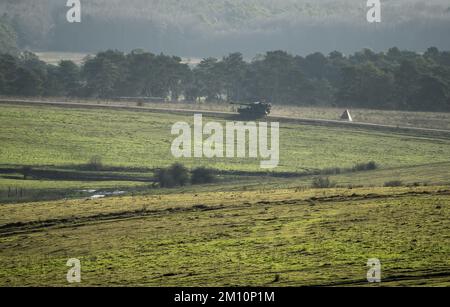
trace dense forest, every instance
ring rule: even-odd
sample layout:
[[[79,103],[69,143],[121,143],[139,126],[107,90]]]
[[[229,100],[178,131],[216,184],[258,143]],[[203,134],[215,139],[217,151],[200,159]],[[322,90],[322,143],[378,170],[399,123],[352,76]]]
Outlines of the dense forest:
[[[272,51],[248,61],[239,53],[233,53],[220,59],[206,58],[193,68],[183,62],[180,57],[155,54],[141,50],[135,50],[129,53],[110,50],[86,58],[81,67],[70,61],[61,61],[57,66],[44,63],[34,53],[22,52],[18,55],[4,53],[0,55],[0,94],[12,96],[57,96],[97,98],[132,97],[161,97],[173,100],[223,102],[231,101],[244,102],[264,99],[275,104],[310,105],[432,111],[450,111],[450,52],[431,47],[423,54],[391,48],[385,53],[377,53],[366,49],[348,56],[336,51],[326,55],[314,53],[305,57],[292,55],[284,51]]]
[[[414,51],[424,50],[430,46],[450,51],[450,5],[448,0],[398,0],[382,1],[382,23],[370,24],[366,21],[367,0],[188,0],[94,0],[82,1],[82,23],[68,23],[66,19],[66,0],[1,0],[0,5],[0,16],[7,17],[18,34],[18,46],[24,49],[46,51],[62,51],[92,53],[109,49],[116,49],[128,52],[140,48],[158,53],[175,54],[185,57],[221,56],[236,51],[242,52],[245,58],[270,50],[285,50],[293,54],[305,55],[318,51],[327,54],[335,49],[347,54],[366,48],[379,52],[393,46]]]

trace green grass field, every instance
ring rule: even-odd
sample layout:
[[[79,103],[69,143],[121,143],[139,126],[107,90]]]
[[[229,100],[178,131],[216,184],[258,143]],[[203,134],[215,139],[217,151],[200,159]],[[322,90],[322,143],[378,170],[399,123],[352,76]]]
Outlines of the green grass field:
[[[183,121],[192,122],[192,116],[131,111],[103,110],[73,108],[2,105],[0,116],[0,200],[5,198],[9,189],[27,189],[28,196],[21,199],[13,198],[8,201],[29,201],[36,197],[36,190],[44,190],[49,199],[61,197],[53,192],[63,190],[102,189],[130,189],[143,186],[142,181],[133,181],[133,177],[145,177],[151,179],[152,173],[133,173],[134,169],[151,169],[170,165],[174,162],[182,162],[189,167],[206,166],[220,170],[253,172],[260,171],[258,159],[191,159],[175,160],[169,150],[174,137],[169,133],[174,122]],[[282,123],[280,135],[280,165],[274,172],[294,172],[306,174],[329,168],[349,168],[358,163],[374,161],[383,169],[388,171],[397,168],[402,175],[391,180],[407,178],[406,182],[446,183],[448,178],[437,164],[449,162],[450,138],[445,135],[415,132],[408,133],[394,130],[382,131],[350,127],[327,127]],[[86,172],[74,170],[75,175],[54,180],[43,178],[24,180],[20,174],[2,174],[1,168],[20,168],[25,165],[38,169],[68,171],[86,163],[94,156],[101,156],[103,164],[112,167],[130,169],[118,173],[107,181],[103,179],[105,173],[91,181],[86,180]],[[338,176],[337,182],[359,185],[381,185],[385,182],[383,176],[378,176],[378,181],[370,174],[348,174]],[[419,166],[424,168],[420,176],[408,175],[408,168]],[[205,118],[204,121],[224,121],[223,118]],[[311,178],[300,179],[308,184]]]
[[[115,166],[151,168],[165,166],[175,161],[170,152],[170,145],[175,137],[170,134],[171,126],[178,121],[192,122],[193,118],[188,116],[155,114],[144,112],[75,109],[50,107],[1,106],[0,121],[0,141],[2,145],[0,153],[1,165],[66,165],[87,163],[92,156],[101,156],[104,164]],[[280,134],[280,166],[275,171],[298,171],[336,167],[348,167],[361,162],[375,161],[385,167],[406,166],[449,161],[450,138],[434,138],[416,133],[407,134],[390,131],[383,132],[343,127],[324,127],[289,124],[282,124]],[[190,166],[206,164],[211,167],[221,169],[256,171],[259,167],[259,161],[246,159],[205,159],[201,160],[187,159],[184,163]],[[222,120],[217,118],[204,118],[204,122]]]
[[[440,132],[281,123],[279,177],[261,174],[257,159],[174,159],[170,152],[172,124],[179,121],[193,122],[192,116],[135,111],[0,104],[0,286],[66,286],[66,261],[70,258],[80,258],[82,265],[82,286],[116,285],[139,286],[265,286],[336,285],[366,286],[367,259],[380,258],[382,265],[383,286],[450,286],[450,223],[450,135]],[[154,168],[167,166],[179,161],[189,167],[207,166],[228,174],[213,184],[162,190],[151,185]],[[351,169],[355,164],[374,161],[380,166],[373,171],[345,172],[328,175],[336,188],[312,189],[311,184],[317,174],[331,168]],[[91,200],[87,195],[73,192],[87,189],[115,191],[124,189],[126,195]],[[6,189],[23,189],[33,191],[27,199],[9,199],[4,196]],[[89,171],[82,168],[93,156],[101,156],[105,170]],[[25,180],[19,171],[23,165],[31,166],[40,177]],[[402,186],[393,188],[383,187],[387,181],[400,181]],[[205,117],[204,121],[226,121],[224,117]],[[298,174],[290,177],[282,176],[284,172]],[[54,198],[41,197],[53,193]]]
[[[8,225],[1,228],[0,285],[38,285],[65,286],[66,260],[74,257],[82,260],[82,286],[117,285],[142,286],[278,286],[321,285],[365,285],[366,263],[369,258],[379,258],[382,263],[383,285],[422,285],[435,286],[450,285],[450,277],[449,194],[448,188],[398,188],[387,191],[383,189],[357,189],[350,194],[345,190],[297,192],[293,190],[283,190],[236,193],[177,194],[169,196],[107,199],[94,201],[73,201],[30,204],[19,208],[13,205],[1,206],[2,225]]]

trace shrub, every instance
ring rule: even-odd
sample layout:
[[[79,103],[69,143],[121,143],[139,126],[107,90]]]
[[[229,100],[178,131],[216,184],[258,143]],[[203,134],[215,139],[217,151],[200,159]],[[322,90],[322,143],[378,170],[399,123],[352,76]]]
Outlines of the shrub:
[[[160,187],[166,188],[170,188],[178,186],[185,186],[189,181],[189,174],[188,169],[181,164],[177,163],[165,169],[160,169],[155,172],[155,180],[159,183]]]
[[[213,170],[204,167],[200,167],[193,170],[191,176],[191,183],[194,184],[202,184],[211,183],[215,181],[215,175]]]
[[[174,163],[168,170],[170,175],[173,179],[176,185],[183,186],[185,186],[189,181],[189,172],[187,168],[181,164],[177,163]]]
[[[371,161],[367,163],[361,163],[357,164],[353,167],[353,171],[365,171],[374,170],[378,168],[378,166],[375,161]]]
[[[100,156],[96,155],[97,156],[92,156],[86,166],[88,170],[92,170],[97,171],[102,169],[103,168],[102,159]]]
[[[384,187],[398,187],[403,186],[403,182],[399,180],[395,180],[391,181],[385,182]]]
[[[327,177],[317,177],[313,179],[312,187],[315,188],[331,188],[335,186],[335,183],[331,182],[329,178]]]
[[[175,186],[174,182],[167,169],[157,169],[155,173],[155,181],[158,182],[160,187],[162,188],[166,188],[173,187]]]

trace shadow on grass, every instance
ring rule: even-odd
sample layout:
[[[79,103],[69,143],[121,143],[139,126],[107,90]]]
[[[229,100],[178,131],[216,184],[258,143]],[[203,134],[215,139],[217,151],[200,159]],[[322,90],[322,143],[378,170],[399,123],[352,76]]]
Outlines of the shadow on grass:
[[[0,166],[0,176],[4,178],[21,180],[28,179],[41,180],[64,181],[124,181],[147,182],[151,182],[153,179],[153,173],[150,169],[118,168],[110,168],[106,167],[99,170],[93,170],[89,169],[85,166],[78,165],[72,166],[44,166],[28,167],[25,175],[23,166],[13,165],[11,166]]]
[[[86,165],[40,166],[6,165],[0,165],[0,178],[21,181],[19,186],[23,187],[27,180],[60,181],[101,182],[109,181],[126,182],[147,183],[149,184],[142,187],[121,187],[120,185],[106,189],[101,189],[102,191],[111,192],[119,190],[124,191],[128,194],[133,193],[145,193],[159,188],[155,185],[155,173],[158,169],[153,169],[141,167],[123,167],[103,166],[95,170]],[[377,169],[378,165],[374,162],[358,164],[351,168],[338,168],[340,167],[312,170],[307,170],[303,172],[285,172],[249,171],[219,170],[215,169],[211,170],[212,174],[220,178],[216,183],[219,184],[228,183],[234,181],[262,178],[298,178],[310,176],[333,175],[356,172],[367,171]],[[79,188],[42,189],[30,188],[20,188],[11,183],[11,187],[0,187],[0,203],[9,203],[54,200],[68,198],[89,197],[93,194],[86,193]]]

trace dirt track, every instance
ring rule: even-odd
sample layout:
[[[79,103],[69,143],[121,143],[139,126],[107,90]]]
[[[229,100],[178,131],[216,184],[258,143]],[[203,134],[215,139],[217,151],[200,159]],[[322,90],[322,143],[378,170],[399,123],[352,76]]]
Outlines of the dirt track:
[[[77,108],[102,109],[104,108],[120,110],[141,111],[145,112],[190,115],[200,113],[205,115],[221,117],[237,115],[237,113],[229,112],[185,109],[169,108],[162,108],[131,106],[120,105],[120,102],[113,104],[90,103],[80,102],[66,102],[30,100],[6,99],[0,99],[0,104],[42,105],[58,106],[62,107]],[[269,116],[268,120],[286,123],[302,124],[326,126],[335,126],[361,128],[365,128],[383,130],[388,130],[398,132],[423,132],[438,133],[446,138],[450,138],[450,130],[415,127],[409,127],[356,122],[349,122],[334,120],[314,119],[280,116]]]

